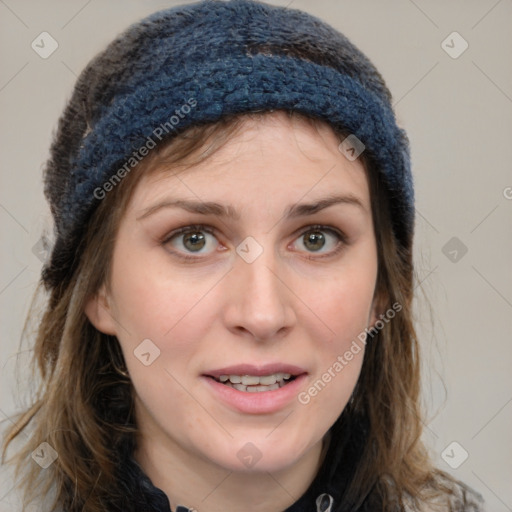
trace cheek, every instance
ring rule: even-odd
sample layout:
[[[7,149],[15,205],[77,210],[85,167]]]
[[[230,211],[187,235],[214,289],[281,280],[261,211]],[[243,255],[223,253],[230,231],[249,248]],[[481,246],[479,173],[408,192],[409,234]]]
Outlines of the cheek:
[[[158,266],[137,258],[136,252],[125,258],[116,257],[112,274],[116,322],[118,326],[118,337],[140,406],[147,412],[140,417],[141,421],[148,415],[156,419],[164,411],[179,411],[187,429],[189,424],[198,426],[204,420],[198,412],[195,402],[187,391],[188,386],[186,379],[190,362],[198,351],[205,327],[212,319],[204,317],[205,310],[202,300],[213,283],[208,280],[196,280],[193,284],[176,274],[163,275]],[[201,312],[203,322],[197,321]],[[145,361],[144,354],[149,353]]]
[[[376,275],[375,261],[362,255],[358,264],[349,265],[348,261],[346,267],[337,274],[332,274],[330,279],[315,287],[309,286],[300,292],[308,299],[308,304],[314,305],[309,321],[303,320],[305,325],[310,325],[310,337],[315,340],[316,373],[312,376],[305,390],[298,397],[298,402],[308,410],[310,418],[322,417],[327,423],[333,423],[341,413],[348,402],[359,377],[365,352],[365,330],[369,325]],[[314,316],[316,321],[310,321]]]
[[[315,374],[311,376],[305,388],[297,397],[299,403],[307,412],[308,422],[313,424],[322,418],[322,425],[332,425],[342,412],[347,404],[359,378],[365,351],[365,347],[363,335],[367,324],[371,298],[371,294],[355,296],[349,289],[345,290],[335,287],[332,295],[336,300],[326,302],[321,314],[330,331],[330,337],[325,341],[315,342]],[[332,302],[338,302],[337,307],[333,306]]]
[[[130,338],[132,342],[146,338],[162,341],[172,336],[173,332],[178,331],[189,313],[206,293],[210,285],[209,280],[185,280],[176,272],[169,272],[158,258],[151,259],[153,255],[139,254],[135,251],[124,251],[120,244],[114,256],[113,274],[112,276],[114,293],[113,300],[115,317],[122,328],[120,334],[125,339]]]
[[[362,256],[359,260],[353,257],[354,264],[350,261],[344,262],[339,271],[317,276],[318,279],[297,280],[296,287],[297,292],[307,307],[303,319],[304,325],[319,326],[314,339],[325,342],[321,344],[324,352],[332,354],[337,351],[343,350],[344,346],[367,328],[370,320],[377,271],[375,263],[371,258]]]
[[[174,403],[180,398],[186,403],[189,398],[178,383],[185,380],[192,361],[196,361],[201,349],[201,340],[206,338],[218,312],[211,291],[218,279],[216,275],[190,275],[186,278],[177,271],[170,272],[159,256],[152,260],[147,254],[139,255],[136,250],[123,252],[123,247],[119,244],[119,252],[115,254],[112,278],[114,291],[115,316],[118,327],[118,337],[128,369],[139,394],[150,402],[158,401],[158,397],[168,397],[171,390]],[[148,367],[141,363],[140,355],[148,353],[151,362]]]

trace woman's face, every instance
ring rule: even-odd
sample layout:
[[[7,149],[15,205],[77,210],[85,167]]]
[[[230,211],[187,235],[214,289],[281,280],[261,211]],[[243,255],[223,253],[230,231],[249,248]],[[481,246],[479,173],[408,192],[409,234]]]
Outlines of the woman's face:
[[[318,446],[347,403],[359,377],[364,351],[360,335],[376,319],[373,302],[377,273],[377,254],[367,181],[361,161],[347,159],[338,148],[339,140],[326,125],[318,131],[303,122],[293,122],[280,112],[246,123],[241,132],[205,161],[177,175],[164,166],[157,175],[145,176],[139,183],[121,222],[114,249],[110,292],[105,289],[87,305],[86,313],[98,329],[118,337],[135,390],[137,419],[146,447],[156,453],[182,453],[233,471],[275,471],[292,466]]]

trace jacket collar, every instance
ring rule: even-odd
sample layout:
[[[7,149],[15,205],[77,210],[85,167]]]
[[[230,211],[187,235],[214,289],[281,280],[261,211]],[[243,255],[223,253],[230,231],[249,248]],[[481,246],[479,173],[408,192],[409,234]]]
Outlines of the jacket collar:
[[[165,493],[154,485],[136,461],[132,460],[133,467],[129,469],[132,477],[138,481],[138,506],[143,510],[150,512],[202,512],[183,505],[178,505],[175,510],[171,509],[169,501]],[[335,512],[335,500],[333,495],[337,494],[332,482],[323,481],[319,473],[306,492],[293,504],[284,512]]]

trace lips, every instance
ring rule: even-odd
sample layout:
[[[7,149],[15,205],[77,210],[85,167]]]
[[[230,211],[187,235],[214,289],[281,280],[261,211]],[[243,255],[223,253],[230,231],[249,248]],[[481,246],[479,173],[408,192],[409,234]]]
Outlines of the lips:
[[[300,390],[305,387],[308,377],[308,372],[303,368],[299,366],[280,363],[260,365],[242,364],[217,369],[205,372],[200,376],[206,387],[216,400],[230,408],[244,414],[271,414],[284,409],[294,403]],[[264,384],[264,382],[276,381],[272,384]]]
[[[237,375],[241,376],[245,375],[250,376],[266,376],[281,373],[296,377],[308,372],[304,368],[294,365],[279,363],[273,363],[258,366],[249,364],[243,364],[231,366],[209,371],[204,373],[205,376],[214,378],[218,381],[221,376]]]

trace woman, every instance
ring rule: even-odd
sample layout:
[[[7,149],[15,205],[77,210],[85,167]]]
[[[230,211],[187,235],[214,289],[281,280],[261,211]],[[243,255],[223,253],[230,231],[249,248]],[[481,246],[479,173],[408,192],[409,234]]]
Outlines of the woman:
[[[407,136],[396,124],[388,88],[370,61],[341,34],[307,13],[245,0],[208,1],[159,12],[129,28],[90,63],[78,79],[73,96],[61,118],[45,174],[45,192],[55,218],[56,240],[40,281],[50,298],[36,338],[35,357],[43,380],[37,400],[10,431],[5,447],[29,427],[34,429],[18,457],[20,470],[25,466],[27,498],[51,511],[302,511],[481,510],[481,496],[432,465],[421,442],[419,355],[412,319],[414,200]]]

